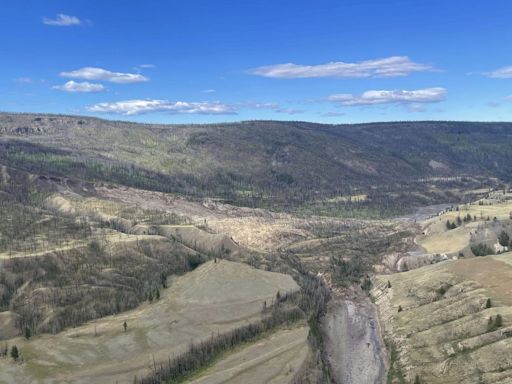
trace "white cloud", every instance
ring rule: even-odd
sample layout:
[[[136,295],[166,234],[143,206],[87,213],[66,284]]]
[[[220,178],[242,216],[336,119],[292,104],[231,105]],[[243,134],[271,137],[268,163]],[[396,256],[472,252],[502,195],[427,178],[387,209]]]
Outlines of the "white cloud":
[[[204,93],[214,93],[217,91],[214,89],[205,89],[201,91]]]
[[[43,23],[47,25],[54,26],[74,26],[81,25],[82,21],[78,18],[77,17],[64,14],[57,14],[57,16],[53,19],[45,17],[43,17]]]
[[[115,83],[131,83],[144,82],[150,79],[140,74],[128,73],[114,72],[100,68],[92,67],[85,67],[80,69],[68,72],[61,72],[60,76],[64,77],[88,80],[105,81]]]
[[[279,113],[288,114],[292,115],[304,113],[304,110],[297,109],[284,107],[277,103],[267,102],[248,102],[240,104],[240,108],[255,109],[267,109]]]
[[[485,75],[492,78],[512,78],[512,66],[506,66],[508,67],[503,67],[490,72],[487,72],[483,74]]]
[[[261,103],[255,102],[248,102],[233,104],[222,103],[218,101],[210,102],[195,102],[173,101],[153,99],[135,99],[123,101],[99,103],[86,108],[91,112],[108,113],[124,115],[137,115],[147,113],[164,112],[172,114],[192,114],[215,115],[232,115],[243,109],[266,109],[278,113],[293,115],[303,113],[303,110],[284,107],[277,103],[271,103],[265,102]]]
[[[292,115],[299,114],[301,114],[305,112],[304,110],[292,108],[287,108],[281,107],[273,110],[276,111],[274,112],[280,113]]]
[[[263,66],[250,70],[249,73],[256,75],[273,78],[308,78],[331,77],[365,78],[370,77],[394,77],[405,76],[414,72],[430,71],[434,69],[429,65],[414,62],[405,56],[395,56],[386,58],[356,62],[356,63],[337,62],[315,65],[299,65],[291,63]]]
[[[328,97],[328,100],[343,106],[353,106],[368,105],[400,103],[405,104],[431,103],[438,102],[445,100],[447,92],[445,88],[437,87],[407,91],[409,90],[370,90],[365,92],[359,96],[355,96],[351,94],[335,94]]]
[[[412,103],[406,105],[408,111],[409,110],[411,112],[415,112],[420,113],[425,112],[427,111],[425,107],[422,105],[418,103]]]
[[[33,83],[33,80],[31,78],[27,77],[20,77],[14,80],[20,84],[29,84]]]
[[[52,87],[58,90],[69,92],[86,93],[101,92],[105,90],[105,87],[101,84],[86,82],[76,82],[71,80],[62,85]]]
[[[144,68],[153,68],[157,67],[153,64],[142,64],[137,67]]]
[[[331,112],[325,112],[321,114],[321,116],[326,117],[336,117],[343,116],[346,114],[342,112],[329,111]]]
[[[173,102],[165,100],[145,99],[135,99],[133,100],[120,101],[110,103],[108,102],[96,104],[86,108],[92,112],[109,113],[125,115],[135,115],[156,112],[165,112],[173,114],[236,114],[236,107],[218,102],[185,102],[181,101]]]

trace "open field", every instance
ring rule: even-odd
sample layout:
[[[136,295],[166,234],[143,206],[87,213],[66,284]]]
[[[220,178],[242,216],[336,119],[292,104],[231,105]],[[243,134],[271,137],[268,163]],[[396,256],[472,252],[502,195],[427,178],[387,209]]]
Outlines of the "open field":
[[[285,384],[292,383],[295,376],[301,369],[310,352],[307,342],[308,331],[307,326],[278,331],[265,338],[254,343],[240,348],[228,356],[223,358],[210,368],[201,373],[200,377],[189,382],[191,384],[222,384],[251,383],[266,383]]]
[[[460,205],[446,211],[440,215],[425,220],[420,223],[424,234],[417,237],[417,242],[427,253],[442,253],[456,255],[460,252],[468,255],[470,245],[474,245],[475,241],[487,243],[490,247],[497,243],[497,236],[502,229],[506,229],[510,224],[510,215],[512,211],[512,194],[498,191],[490,193],[488,197],[468,204]],[[446,226],[447,221],[454,223],[459,222],[456,229],[448,230]],[[462,220],[468,216],[472,217],[470,221]]]
[[[61,382],[90,383],[92,379],[96,383],[131,382],[134,376],[149,372],[153,361],[167,360],[170,355],[179,353],[187,348],[190,342],[205,339],[218,332],[222,333],[259,318],[264,301],[271,302],[278,291],[283,292],[297,291],[298,287],[290,277],[274,273],[261,271],[242,264],[223,261],[206,263],[191,273],[173,279],[168,289],[162,291],[161,298],[150,304],[143,304],[136,309],[114,316],[105,317],[76,328],[69,329],[56,335],[43,335],[35,337],[28,341],[19,338],[5,341],[10,344],[17,343],[25,361],[20,365],[6,359],[0,359],[0,382],[13,383],[48,383]],[[269,345],[268,353],[272,353],[276,346]],[[122,331],[125,320],[128,326],[127,332]],[[300,336],[302,340],[302,348],[306,348],[304,336]],[[304,335],[305,329],[301,328],[300,335]]]

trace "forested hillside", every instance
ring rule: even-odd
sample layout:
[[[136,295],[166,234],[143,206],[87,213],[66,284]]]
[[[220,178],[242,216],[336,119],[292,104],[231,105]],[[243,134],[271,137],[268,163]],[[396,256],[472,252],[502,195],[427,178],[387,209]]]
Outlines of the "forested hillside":
[[[497,181],[489,182],[490,177],[508,181],[512,172],[512,123],[407,122],[348,125],[327,125],[299,122],[255,121],[224,124],[196,125],[155,125],[110,121],[87,117],[23,114],[0,114],[0,164],[25,170],[38,175],[86,181],[100,181],[181,194],[194,198],[213,197],[238,205],[313,213],[350,215],[357,211],[375,215],[399,214],[413,206],[460,200],[464,191],[477,188],[481,185],[492,186]]]

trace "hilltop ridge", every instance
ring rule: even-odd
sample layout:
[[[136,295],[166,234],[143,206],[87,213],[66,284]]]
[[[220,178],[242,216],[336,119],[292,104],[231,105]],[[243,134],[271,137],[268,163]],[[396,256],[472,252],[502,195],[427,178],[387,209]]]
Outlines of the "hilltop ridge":
[[[92,117],[36,114],[17,114],[1,113],[0,118],[0,164],[54,177],[73,177],[83,181],[103,181],[203,198],[214,197],[236,205],[295,210],[306,212],[347,214],[355,203],[372,214],[400,214],[403,208],[460,200],[463,195],[459,193],[483,185],[495,185],[496,179],[509,180],[511,172],[512,123],[434,122],[406,122],[347,125],[330,125],[304,122],[250,121],[235,123],[195,125],[157,125],[105,120]]]

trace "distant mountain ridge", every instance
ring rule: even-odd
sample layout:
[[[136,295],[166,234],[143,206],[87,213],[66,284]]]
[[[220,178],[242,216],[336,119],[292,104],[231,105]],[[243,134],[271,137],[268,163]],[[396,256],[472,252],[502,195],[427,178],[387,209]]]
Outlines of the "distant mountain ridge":
[[[193,197],[218,197],[239,205],[270,206],[275,203],[292,207],[344,196],[364,193],[377,200],[383,192],[390,196],[417,191],[422,192],[414,204],[440,200],[433,197],[436,180],[462,178],[467,185],[475,186],[492,177],[507,182],[512,176],[512,123],[443,122],[439,121],[376,123],[345,125],[332,125],[303,122],[255,121],[219,124],[170,125],[142,124],[77,116],[0,113],[0,164],[25,170],[34,173],[92,181],[110,182],[183,194]]]

